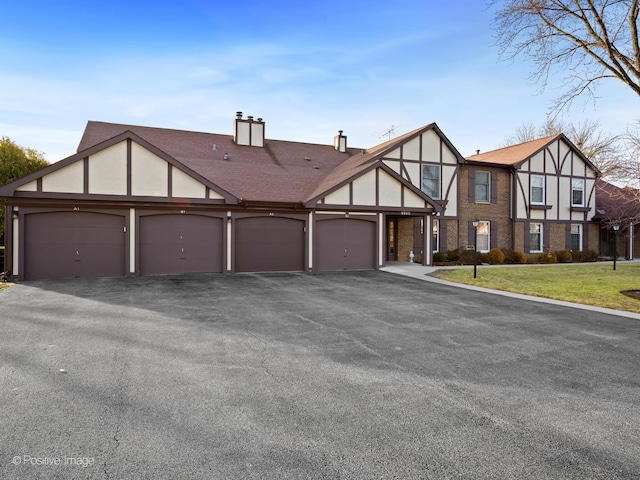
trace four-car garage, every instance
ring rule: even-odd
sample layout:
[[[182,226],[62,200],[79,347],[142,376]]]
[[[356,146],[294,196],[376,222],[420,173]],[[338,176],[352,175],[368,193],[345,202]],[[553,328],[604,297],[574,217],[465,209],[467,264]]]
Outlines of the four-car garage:
[[[118,209],[99,211],[56,211],[24,209],[22,214],[23,244],[21,253],[24,279],[103,277],[135,275],[176,275],[190,273],[351,270],[376,268],[376,252],[380,241],[377,237],[377,215],[355,218],[336,215],[316,215],[302,214],[286,216],[241,213],[232,216],[225,212],[184,212],[153,210]],[[310,224],[315,231],[315,238],[310,240],[308,232]]]

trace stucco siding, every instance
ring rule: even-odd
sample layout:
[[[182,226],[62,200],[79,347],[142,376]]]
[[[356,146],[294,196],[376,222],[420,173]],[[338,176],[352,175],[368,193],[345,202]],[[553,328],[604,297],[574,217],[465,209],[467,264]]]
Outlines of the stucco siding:
[[[127,151],[126,140],[106,149],[89,156],[89,194],[122,195],[127,195]]]
[[[353,183],[353,205],[362,205],[373,206],[376,202],[376,171],[373,170],[356,179]]]
[[[440,162],[440,149],[441,139],[433,130],[429,130],[422,134],[422,160],[430,162]]]
[[[37,182],[38,181],[34,180],[24,185],[17,188],[16,191],[33,192],[37,191]]]
[[[420,160],[420,137],[416,137],[408,142],[403,146],[403,159],[408,160]]]
[[[404,165],[405,169],[409,176],[410,177],[406,179],[409,181],[418,188],[421,188],[420,184],[421,182],[420,166],[419,163],[413,163],[405,162]],[[405,177],[406,178],[406,174]]]
[[[539,152],[539,153],[532,157],[529,163],[529,167],[530,171],[535,172],[545,172],[544,151]]]
[[[174,197],[197,198],[206,198],[206,186],[177,168],[173,168],[172,173],[172,194]]]
[[[168,165],[166,161],[152,153],[136,143],[132,143],[132,177],[131,181],[132,191],[132,195],[139,196],[145,196],[168,197]]]
[[[379,170],[379,202],[380,206],[397,207],[401,207],[401,192],[402,186],[397,180],[383,170]]]
[[[401,162],[392,160],[391,160],[386,159],[382,162],[394,171],[399,174],[401,174]]]
[[[326,196],[324,200],[326,204],[341,205],[348,205],[350,202],[350,194],[349,185],[346,185]]]
[[[422,208],[426,207],[425,206],[425,201],[420,197],[416,194],[407,188],[403,187],[404,189],[404,207]]]
[[[44,192],[63,193],[83,193],[84,189],[84,165],[82,161],[78,161],[42,177],[42,189]]]

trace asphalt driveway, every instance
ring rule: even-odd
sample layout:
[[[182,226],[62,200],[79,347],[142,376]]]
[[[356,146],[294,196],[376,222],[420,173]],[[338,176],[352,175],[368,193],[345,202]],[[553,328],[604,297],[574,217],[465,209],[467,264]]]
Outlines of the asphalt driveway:
[[[121,479],[409,478],[586,479],[640,478],[640,320],[489,294],[378,272],[355,273],[233,275],[54,281],[18,284],[0,293],[0,478]]]

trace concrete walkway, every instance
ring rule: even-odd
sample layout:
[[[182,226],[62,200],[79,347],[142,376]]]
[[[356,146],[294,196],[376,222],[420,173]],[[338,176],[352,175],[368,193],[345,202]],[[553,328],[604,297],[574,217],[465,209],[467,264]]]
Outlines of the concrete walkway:
[[[444,284],[470,290],[477,291],[537,302],[570,307],[585,310],[626,317],[640,320],[640,314],[618,310],[551,299],[547,298],[520,294],[492,289],[471,285],[447,281],[430,275],[439,269],[457,269],[461,268],[470,269],[474,266],[441,267],[425,266],[417,263],[401,262],[387,262],[387,265],[379,270],[386,272],[405,276],[429,282]],[[481,265],[477,269],[498,268],[526,268],[532,265]]]

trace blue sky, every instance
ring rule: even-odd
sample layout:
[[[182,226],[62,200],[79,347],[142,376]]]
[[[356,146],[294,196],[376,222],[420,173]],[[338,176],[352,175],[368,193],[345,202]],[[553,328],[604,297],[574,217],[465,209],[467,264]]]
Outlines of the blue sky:
[[[381,133],[395,126],[398,135],[435,121],[463,155],[497,148],[507,135],[524,123],[543,124],[551,101],[562,93],[552,87],[541,96],[538,87],[527,82],[531,66],[525,58],[513,63],[499,60],[491,25],[492,14],[483,0],[446,2],[432,0],[366,1],[206,1],[202,0],[93,2],[25,0],[4,2],[0,38],[0,135],[43,152],[50,162],[74,154],[87,120],[92,120],[230,134],[236,110],[266,120],[267,138],[330,144],[338,130],[344,130],[350,146],[367,148],[387,139]],[[566,120],[599,119],[604,130],[619,133],[638,116],[638,100],[621,84],[602,84],[597,104],[576,102]]]

